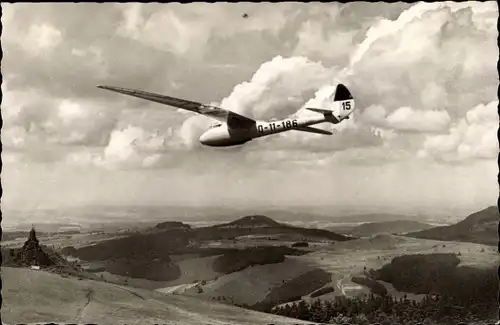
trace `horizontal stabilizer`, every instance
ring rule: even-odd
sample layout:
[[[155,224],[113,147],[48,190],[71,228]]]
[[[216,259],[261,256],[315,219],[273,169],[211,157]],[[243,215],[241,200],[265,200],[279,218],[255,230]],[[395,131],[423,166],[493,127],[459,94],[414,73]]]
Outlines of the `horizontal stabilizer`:
[[[332,110],[331,109],[317,108],[305,108],[308,110],[316,112],[324,115],[327,121],[332,123],[335,124],[339,123],[340,121],[340,119],[336,116],[334,115]]]
[[[315,108],[311,108],[307,107],[306,109],[312,111],[323,114],[331,114],[332,112],[332,110],[331,109]]]
[[[312,133],[328,135],[332,135],[333,133],[329,131],[308,126],[304,126],[302,127],[297,127],[292,129],[294,130],[308,132]]]

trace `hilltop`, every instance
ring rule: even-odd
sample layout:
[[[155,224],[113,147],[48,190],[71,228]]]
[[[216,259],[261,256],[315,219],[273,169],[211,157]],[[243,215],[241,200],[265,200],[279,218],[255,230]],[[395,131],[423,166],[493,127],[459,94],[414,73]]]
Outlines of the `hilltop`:
[[[9,249],[9,248],[2,249],[2,265],[20,268],[21,267],[38,267],[38,268],[62,271],[73,273],[77,273],[83,270],[75,263],[68,262],[63,256],[46,246],[40,245],[39,241],[36,235],[36,231],[32,227],[27,239],[22,247]]]
[[[291,227],[288,225],[282,224],[268,217],[261,215],[252,215],[250,216],[246,216],[231,222],[213,226],[219,228],[233,228],[231,227],[237,228],[241,227],[242,228],[275,227]]]
[[[353,238],[324,229],[319,229],[307,228],[280,223],[266,216],[260,215],[254,215],[250,216],[246,216],[231,222],[198,229],[198,235],[202,238],[235,238],[245,236],[268,236],[268,238],[273,238],[277,240],[292,241],[346,241]]]
[[[191,226],[182,222],[176,221],[165,221],[167,222],[162,222],[157,224],[154,228],[155,230],[162,229],[160,230],[170,229],[168,230],[177,229],[182,229],[186,230],[191,229]]]
[[[431,239],[445,241],[455,241],[476,243],[496,246],[499,240],[498,235],[499,212],[497,206],[492,206],[472,214],[461,221],[452,225],[435,227],[420,231],[407,234],[407,236],[424,239]]]
[[[126,287],[103,282],[83,279],[68,278],[42,271],[2,267],[3,291],[2,321],[13,324],[18,323],[46,323],[50,322],[61,323],[87,323],[110,324],[125,323],[129,324],[164,323],[168,321],[178,324],[233,324],[237,325],[270,324],[281,325],[290,324],[310,324],[312,323],[257,312],[190,297],[162,294],[157,292]]]

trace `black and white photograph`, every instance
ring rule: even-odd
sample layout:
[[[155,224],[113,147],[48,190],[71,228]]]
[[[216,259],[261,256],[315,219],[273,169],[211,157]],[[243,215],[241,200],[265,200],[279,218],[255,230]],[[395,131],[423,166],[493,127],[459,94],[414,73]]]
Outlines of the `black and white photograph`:
[[[288,325],[304,324],[414,325],[495,324],[499,322],[499,96],[498,2],[494,1],[434,2],[355,2],[75,3],[1,3],[2,90],[1,205],[1,324],[49,324]]]

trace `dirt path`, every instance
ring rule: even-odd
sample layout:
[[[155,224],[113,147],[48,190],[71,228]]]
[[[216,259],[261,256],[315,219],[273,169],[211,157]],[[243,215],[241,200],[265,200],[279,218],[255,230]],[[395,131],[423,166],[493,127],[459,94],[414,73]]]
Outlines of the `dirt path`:
[[[125,288],[124,287],[112,284],[114,286],[135,296],[141,299],[142,300],[146,300],[143,296],[132,290]]]
[[[91,303],[94,292],[91,288],[88,288],[84,291],[86,291],[86,300],[85,304],[81,310],[79,312],[77,318],[79,321],[83,319],[85,317],[88,307],[90,304]]]

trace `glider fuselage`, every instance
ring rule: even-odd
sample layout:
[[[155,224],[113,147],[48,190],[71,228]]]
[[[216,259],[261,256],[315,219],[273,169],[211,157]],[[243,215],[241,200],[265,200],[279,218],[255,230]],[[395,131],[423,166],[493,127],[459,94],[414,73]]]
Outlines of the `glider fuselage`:
[[[200,143],[207,146],[219,147],[240,145],[257,138],[296,129],[300,131],[300,128],[324,122],[338,123],[338,120],[332,115],[316,114],[319,116],[313,116],[301,118],[289,118],[277,121],[257,121],[252,125],[240,128],[230,128],[226,123],[222,123],[217,126],[211,128],[204,132],[199,139]],[[323,134],[329,134],[327,131]]]

